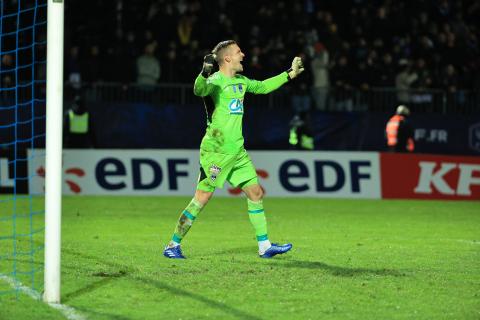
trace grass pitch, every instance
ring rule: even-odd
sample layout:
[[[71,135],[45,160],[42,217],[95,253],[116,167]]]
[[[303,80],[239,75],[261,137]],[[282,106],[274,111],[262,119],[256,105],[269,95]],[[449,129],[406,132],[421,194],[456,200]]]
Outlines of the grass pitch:
[[[183,243],[183,250],[188,259],[180,262],[162,257],[163,246],[170,238],[179,214],[190,198],[136,197],[85,197],[65,197],[63,202],[62,303],[72,307],[89,319],[480,319],[480,202],[290,199],[266,198],[265,205],[271,240],[282,243],[293,242],[292,252],[268,260],[258,258],[253,229],[248,219],[245,199],[214,198],[200,215]],[[0,295],[0,319],[65,319],[60,312],[19,292],[17,300],[14,294]],[[40,272],[20,280],[27,285],[33,281],[39,291],[42,276]],[[12,259],[0,259],[0,273],[11,272]],[[28,263],[42,267],[37,258],[17,257],[18,266]],[[0,240],[0,252],[8,250],[9,240]],[[41,244],[41,233],[33,236],[35,244]],[[43,216],[39,215],[33,221],[40,224]],[[6,287],[0,280],[0,291]]]

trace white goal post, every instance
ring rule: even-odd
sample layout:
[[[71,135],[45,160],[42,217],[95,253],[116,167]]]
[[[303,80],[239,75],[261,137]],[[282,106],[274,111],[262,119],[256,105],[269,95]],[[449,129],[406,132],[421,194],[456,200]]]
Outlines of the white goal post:
[[[63,121],[63,66],[64,24],[64,5],[63,0],[48,0],[47,19],[47,64],[46,123],[46,155],[45,208],[45,259],[44,282],[44,301],[50,303],[60,303],[60,263],[61,241],[62,165],[62,143]]]

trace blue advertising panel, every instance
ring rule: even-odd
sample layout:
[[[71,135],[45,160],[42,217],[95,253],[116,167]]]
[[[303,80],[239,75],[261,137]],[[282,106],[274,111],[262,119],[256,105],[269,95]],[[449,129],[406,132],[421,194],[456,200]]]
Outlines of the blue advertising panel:
[[[98,148],[198,148],[205,131],[206,123],[205,111],[203,105],[168,105],[160,106],[149,104],[118,103],[89,106],[94,122]],[[383,113],[314,112],[311,115],[311,124],[316,150],[369,151],[386,151],[385,126],[392,114]],[[409,119],[414,129],[416,153],[452,154],[459,155],[480,155],[480,116],[449,115],[418,113],[413,113]],[[280,108],[250,108],[245,108],[243,131],[246,148],[252,150],[280,150],[289,149],[289,123],[293,115],[292,110]]]

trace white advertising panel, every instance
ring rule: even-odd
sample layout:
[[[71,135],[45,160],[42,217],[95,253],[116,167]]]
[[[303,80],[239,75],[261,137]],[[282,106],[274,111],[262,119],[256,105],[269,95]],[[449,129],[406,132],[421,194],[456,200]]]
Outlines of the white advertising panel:
[[[199,172],[199,152],[195,150],[63,150],[63,194],[118,195],[182,195],[193,196]],[[284,151],[251,151],[249,153],[257,169],[260,183],[269,196],[364,198],[381,198],[379,155],[373,152],[318,152]],[[44,164],[37,158],[33,158],[29,164],[29,175],[33,176],[29,187],[30,193],[44,192]],[[232,187],[227,183],[224,188],[216,191],[216,195],[231,196],[239,196],[241,191]]]
[[[63,150],[63,194],[114,195],[193,195],[199,170],[198,152],[187,150],[81,150]],[[34,158],[29,164],[29,174],[32,178],[29,187],[30,193],[36,193],[43,192],[44,184],[44,159]]]

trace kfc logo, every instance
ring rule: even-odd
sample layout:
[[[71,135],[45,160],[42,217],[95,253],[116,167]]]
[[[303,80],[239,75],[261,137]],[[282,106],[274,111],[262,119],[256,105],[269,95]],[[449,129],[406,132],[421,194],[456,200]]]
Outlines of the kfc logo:
[[[480,185],[480,165],[461,163],[461,164],[445,162],[440,163],[440,167],[435,171],[438,166],[436,162],[424,161],[419,161],[420,173],[418,183],[414,191],[417,193],[432,194],[434,187],[440,194],[449,195],[454,195],[469,196],[472,194],[471,187],[474,185]],[[454,180],[454,185],[448,183],[445,177],[450,173],[453,173],[458,170],[458,178]]]
[[[381,153],[382,193],[383,198],[441,199],[476,200],[480,199],[480,160],[476,157],[463,157],[431,155],[413,155],[405,154]]]

